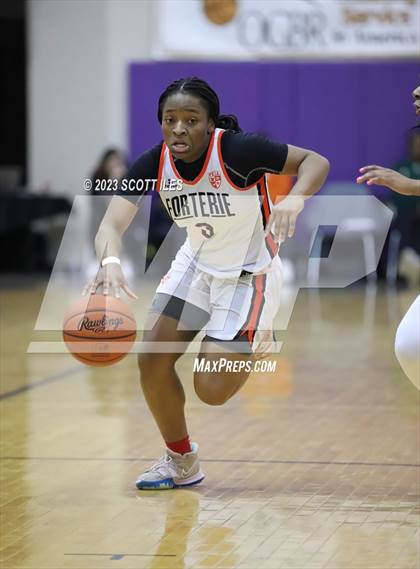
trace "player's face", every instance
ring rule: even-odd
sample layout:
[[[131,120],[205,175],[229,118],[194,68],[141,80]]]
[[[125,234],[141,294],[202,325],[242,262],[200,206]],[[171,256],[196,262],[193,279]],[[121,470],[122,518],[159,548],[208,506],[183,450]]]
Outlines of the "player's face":
[[[416,115],[420,116],[420,85],[413,91],[414,103],[416,114]]]
[[[162,110],[162,129],[164,140],[173,155],[177,158],[181,159],[186,162],[192,162],[196,160],[201,156],[208,146],[211,134],[215,128],[214,121],[208,118],[207,110],[199,98],[189,94],[181,93],[177,93],[168,97]]]

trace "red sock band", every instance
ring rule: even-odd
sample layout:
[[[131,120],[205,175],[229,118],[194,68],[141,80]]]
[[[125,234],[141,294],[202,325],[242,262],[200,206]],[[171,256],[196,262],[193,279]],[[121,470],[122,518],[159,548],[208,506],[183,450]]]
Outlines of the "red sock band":
[[[189,436],[185,438],[177,441],[171,442],[166,442],[166,445],[168,449],[179,454],[185,454],[189,452],[191,452],[192,448],[191,447]]]

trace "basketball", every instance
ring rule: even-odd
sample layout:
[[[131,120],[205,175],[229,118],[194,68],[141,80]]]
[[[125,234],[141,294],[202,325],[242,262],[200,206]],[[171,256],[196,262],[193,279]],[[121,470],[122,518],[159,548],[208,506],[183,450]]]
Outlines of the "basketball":
[[[91,366],[106,366],[111,365],[123,359],[131,349],[136,337],[136,322],[132,310],[122,301],[112,296],[106,296],[97,294],[81,298],[73,305],[64,318],[63,329],[63,338],[69,351],[78,361]]]

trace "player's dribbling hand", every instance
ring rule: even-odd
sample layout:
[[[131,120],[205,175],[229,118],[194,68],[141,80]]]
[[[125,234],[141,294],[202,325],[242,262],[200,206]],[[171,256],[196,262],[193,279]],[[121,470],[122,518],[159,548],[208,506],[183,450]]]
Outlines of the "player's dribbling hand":
[[[102,286],[104,296],[111,295],[120,298],[121,289],[130,297],[134,299],[138,299],[138,297],[129,287],[119,264],[110,264],[100,269],[95,278],[87,283],[83,291],[82,295],[91,294],[95,294],[100,286]]]
[[[304,198],[296,195],[288,195],[273,206],[269,220],[267,224],[265,232],[266,236],[271,232],[273,233],[275,241],[281,243],[285,241],[286,236],[290,238],[294,235],[297,217],[304,207]]]
[[[356,182],[359,184],[367,183],[369,186],[374,184],[387,187],[396,192],[405,195],[411,195],[413,194],[416,181],[408,178],[401,174],[391,169],[375,165],[369,165],[364,167],[360,168],[361,176],[357,177]]]

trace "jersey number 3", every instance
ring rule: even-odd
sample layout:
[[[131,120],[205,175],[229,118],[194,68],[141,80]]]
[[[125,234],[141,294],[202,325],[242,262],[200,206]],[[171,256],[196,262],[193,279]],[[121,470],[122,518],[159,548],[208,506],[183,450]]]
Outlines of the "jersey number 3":
[[[196,226],[197,227],[201,228],[201,232],[204,237],[208,239],[212,238],[214,235],[214,229],[212,225],[205,223],[197,223]]]

